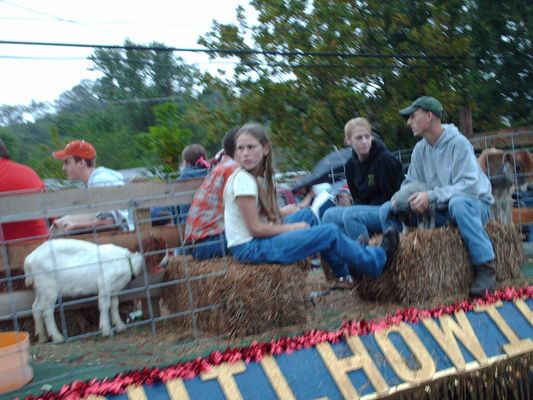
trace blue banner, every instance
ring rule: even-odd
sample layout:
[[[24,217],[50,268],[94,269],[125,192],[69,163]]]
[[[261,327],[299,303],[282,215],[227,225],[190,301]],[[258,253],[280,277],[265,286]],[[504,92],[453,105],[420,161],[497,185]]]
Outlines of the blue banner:
[[[174,379],[156,385],[129,386],[123,395],[105,397],[109,399],[263,399],[357,399],[361,397],[372,398],[415,387],[439,378],[473,371],[512,357],[533,352],[533,299],[525,300],[517,299],[478,307],[472,311],[458,311],[451,315],[443,313],[439,318],[423,318],[417,323],[402,323],[378,330],[372,334],[363,336],[346,336],[339,344],[321,343],[314,347],[276,356],[264,356],[259,363],[240,361],[222,364],[211,369],[190,380]]]

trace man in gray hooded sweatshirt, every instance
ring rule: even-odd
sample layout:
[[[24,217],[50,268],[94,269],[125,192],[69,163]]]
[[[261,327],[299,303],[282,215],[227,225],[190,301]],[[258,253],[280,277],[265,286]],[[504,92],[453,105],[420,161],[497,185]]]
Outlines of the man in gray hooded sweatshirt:
[[[441,124],[443,109],[441,103],[433,97],[424,96],[417,99],[408,107],[400,110],[400,114],[407,118],[407,124],[413,132],[414,136],[423,138],[415,145],[412,153],[410,166],[402,187],[414,181],[426,183],[432,190],[414,193],[409,199],[411,210],[421,215],[433,202],[437,211],[436,226],[442,226],[449,222],[457,225],[466,245],[475,274],[475,278],[470,290],[470,295],[474,297],[482,296],[488,291],[494,291],[496,282],[495,256],[492,244],[484,227],[490,216],[490,206],[494,202],[491,192],[491,183],[478,165],[473,148],[467,138],[452,124]],[[391,201],[383,204],[380,210],[380,216],[383,230],[397,223],[390,213]]]

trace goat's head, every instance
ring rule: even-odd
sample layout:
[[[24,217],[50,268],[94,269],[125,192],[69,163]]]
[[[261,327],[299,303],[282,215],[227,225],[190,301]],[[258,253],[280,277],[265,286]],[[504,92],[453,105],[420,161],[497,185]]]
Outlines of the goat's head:
[[[167,249],[166,250],[165,254],[163,258],[160,262],[159,265],[159,269],[163,269],[167,267],[171,261],[171,260],[175,259],[178,255],[178,254],[175,250],[171,250]]]
[[[163,257],[163,250],[167,248],[165,241],[152,235],[150,235],[142,240],[141,247],[137,245],[130,249],[130,251],[142,253],[144,255],[146,267],[148,273],[153,273],[159,270],[160,263]]]
[[[132,272],[132,276],[135,277],[139,275],[142,269],[143,264],[144,262],[144,258],[142,254],[137,252],[135,252],[130,256]]]

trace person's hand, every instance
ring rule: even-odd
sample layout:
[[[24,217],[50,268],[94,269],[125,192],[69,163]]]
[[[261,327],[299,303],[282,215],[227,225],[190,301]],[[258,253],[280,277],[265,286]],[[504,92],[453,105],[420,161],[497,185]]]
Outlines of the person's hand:
[[[280,208],[279,212],[282,217],[292,214],[298,211],[299,211],[300,207],[298,205],[294,204],[289,204],[285,206],[281,208]]]
[[[429,206],[429,197],[427,192],[416,192],[409,197],[409,202],[411,210],[415,212],[416,213],[421,214],[427,210]]]
[[[67,215],[56,219],[53,223],[53,226],[59,230],[64,231],[69,231],[74,229],[75,228],[74,223],[74,221],[72,216]]]

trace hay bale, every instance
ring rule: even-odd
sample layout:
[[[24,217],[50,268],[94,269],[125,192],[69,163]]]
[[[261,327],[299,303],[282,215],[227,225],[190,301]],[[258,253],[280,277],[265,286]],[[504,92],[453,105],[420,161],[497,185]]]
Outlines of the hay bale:
[[[164,274],[164,281],[187,280],[162,288],[162,298],[171,312],[185,312],[197,308],[218,305],[216,309],[202,311],[196,314],[197,329],[216,334],[228,334],[232,337],[260,333],[274,328],[302,323],[307,319],[305,310],[309,303],[307,297],[306,276],[304,271],[296,265],[272,265],[268,264],[246,265],[227,257],[225,261],[221,259],[202,261],[196,261],[191,258],[180,256],[171,261]],[[191,317],[185,324],[182,318],[175,321],[182,327],[190,327]]]
[[[456,228],[444,227],[439,229],[427,230],[416,230],[400,237],[400,245],[396,255],[392,258],[386,271],[378,278],[362,277],[358,278],[356,293],[362,298],[368,300],[398,302],[404,305],[410,305],[446,295],[455,294],[459,297],[466,297],[473,280],[473,271],[467,251],[461,236]],[[502,281],[520,277],[520,267],[524,260],[521,239],[516,227],[492,222],[485,226],[493,245],[496,256],[497,280]]]

